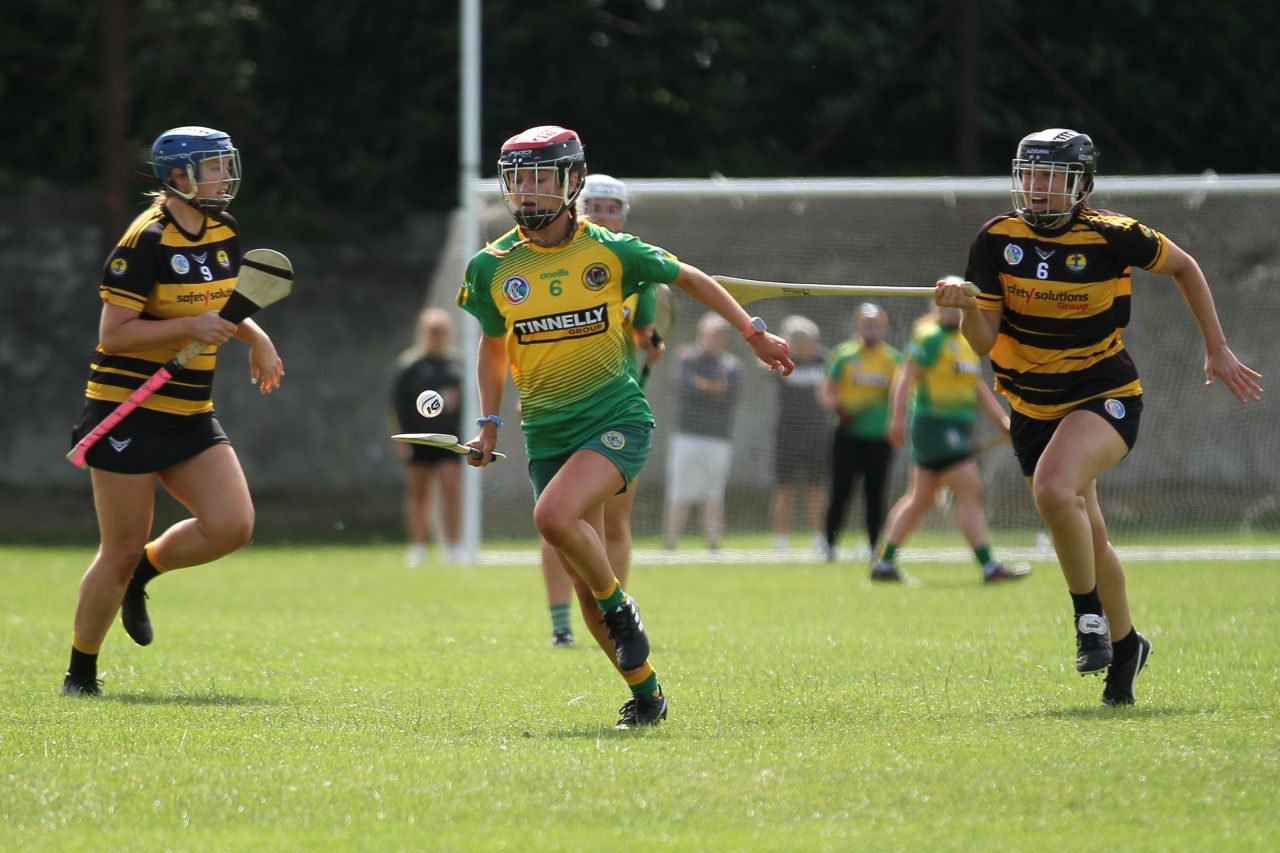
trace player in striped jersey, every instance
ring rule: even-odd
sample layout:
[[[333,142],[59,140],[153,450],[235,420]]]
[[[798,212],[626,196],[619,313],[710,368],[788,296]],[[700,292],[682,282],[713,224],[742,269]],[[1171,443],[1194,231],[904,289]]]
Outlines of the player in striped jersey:
[[[631,366],[631,341],[622,317],[623,301],[657,282],[673,283],[738,327],[758,358],[770,367],[788,372],[793,368],[784,340],[767,332],[761,319],[751,317],[713,279],[663,250],[580,219],[573,208],[587,173],[584,152],[576,132],[555,126],[541,126],[516,135],[503,145],[498,164],[502,194],[518,225],[471,259],[456,303],[479,321],[483,332],[477,358],[480,433],[468,443],[483,454],[471,464],[489,464],[502,420],[497,416],[508,369],[521,396],[521,422],[535,495],[534,520],[539,532],[590,587],[609,632],[606,648],[633,693],[621,710],[621,728],[658,723],[666,714],[666,700],[649,659],[649,643],[635,605],[618,584],[604,545],[603,508],[607,498],[629,488],[648,456],[654,420]]]
[[[962,332],[979,354],[990,354],[998,390],[1010,400],[1013,446],[1040,513],[1046,522],[1072,599],[1077,641],[1077,670],[1083,674],[1108,670],[1102,698],[1103,705],[1133,704],[1136,679],[1151,651],[1151,643],[1133,628],[1121,562],[1109,542],[1096,491],[1096,478],[1119,462],[1135,444],[1142,407],[1142,385],[1121,337],[1128,320],[1133,265],[1175,279],[1205,341],[1205,385],[1220,379],[1241,402],[1261,399],[1260,375],[1241,363],[1228,348],[1205,276],[1194,259],[1169,238],[1130,217],[1087,207],[1096,168],[1096,151],[1089,136],[1062,128],[1030,134],[1020,141],[1012,167],[1014,211],[986,222],[972,243],[965,277],[982,289],[979,297],[966,296],[960,283],[939,282],[934,302],[963,309]]]
[[[254,512],[244,474],[214,412],[211,394],[217,350],[233,337],[248,344],[250,376],[263,394],[275,390],[284,367],[269,336],[251,319],[234,325],[217,314],[235,287],[242,259],[236,221],[225,211],[240,186],[240,156],[226,132],[191,126],[166,131],[153,143],[151,164],[158,190],[150,207],[134,221],[107,259],[99,292],[103,305],[84,409],[71,437],[73,445],[192,339],[209,346],[87,453],[102,546],[82,580],[75,614],[71,662],[61,690],[65,695],[97,695],[97,656],[117,610],[128,634],[141,646],[152,642],[152,630],[146,608],[146,584],[160,573],[210,562],[239,548],[251,538]],[[149,542],[157,481],[193,514]]]

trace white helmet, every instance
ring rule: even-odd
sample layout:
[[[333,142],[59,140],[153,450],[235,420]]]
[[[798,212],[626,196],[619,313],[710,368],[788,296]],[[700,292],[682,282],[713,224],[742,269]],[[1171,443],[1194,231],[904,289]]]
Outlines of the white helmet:
[[[586,213],[586,203],[591,200],[598,199],[607,199],[619,201],[621,207],[621,219],[625,221],[629,213],[630,205],[630,196],[625,183],[618,179],[605,174],[589,174],[586,178],[585,185],[578,198],[579,212]]]

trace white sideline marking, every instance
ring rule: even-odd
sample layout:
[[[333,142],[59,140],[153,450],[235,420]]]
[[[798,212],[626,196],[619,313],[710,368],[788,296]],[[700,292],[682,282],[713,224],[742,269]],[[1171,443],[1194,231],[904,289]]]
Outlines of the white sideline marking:
[[[632,565],[715,564],[796,564],[823,563],[824,559],[809,549],[799,548],[783,551],[768,549],[725,549],[713,554],[704,548],[690,547],[672,552],[661,550],[637,550],[633,552]],[[1204,561],[1208,562],[1268,560],[1280,562],[1280,546],[1137,546],[1116,548],[1123,562]],[[900,562],[904,565],[915,563],[961,563],[973,560],[972,551],[962,548],[908,549],[901,551]],[[539,557],[538,548],[517,550],[482,550],[478,558],[481,565],[537,564]],[[1010,562],[1055,563],[1054,553],[1031,548],[1015,548],[995,547],[998,558]],[[854,558],[851,550],[839,556],[834,564],[870,565],[867,558]]]

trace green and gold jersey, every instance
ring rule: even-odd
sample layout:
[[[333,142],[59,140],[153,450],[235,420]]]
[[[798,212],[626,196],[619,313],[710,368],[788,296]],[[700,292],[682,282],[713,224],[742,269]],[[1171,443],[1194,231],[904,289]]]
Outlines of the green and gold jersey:
[[[573,452],[600,429],[620,423],[653,423],[652,412],[635,378],[630,326],[624,321],[624,302],[630,296],[647,290],[650,282],[672,282],[680,273],[677,258],[630,235],[615,233],[581,220],[570,242],[550,249],[527,243],[515,246],[524,236],[517,227],[471,258],[456,303],[477,318],[485,335],[505,338],[512,378],[521,398],[521,417],[527,452],[531,459],[555,458]]]
[[[913,415],[919,414],[955,421],[972,422],[976,415],[978,384],[981,380],[980,358],[957,329],[949,330],[934,322],[924,324],[916,330],[907,350],[907,362],[917,364],[922,369],[917,378],[911,401],[910,410]]]
[[[184,233],[162,206],[152,206],[135,219],[107,259],[99,292],[102,301],[139,312],[141,318],[152,320],[191,316],[222,308],[235,287],[242,261],[236,221],[227,214],[207,215],[197,236]],[[122,402],[188,342],[178,341],[140,352],[107,354],[97,346],[86,390],[88,399]],[[141,405],[145,409],[188,416],[213,410],[211,397],[217,347],[210,345]]]
[[[834,383],[842,433],[861,438],[884,440],[886,436],[890,410],[889,392],[893,374],[902,359],[901,352],[883,342],[872,348],[866,348],[861,341],[851,340],[837,345],[831,352],[827,360],[826,375]]]
[[[1132,266],[1150,269],[1161,267],[1168,254],[1168,238],[1130,217],[1105,210],[1081,209],[1068,226],[1053,232],[1033,229],[1013,213],[999,216],[984,225],[971,246],[965,277],[982,289],[978,301],[982,310],[1003,312],[998,335],[990,355],[998,389],[1017,411],[1031,418],[1057,419],[1084,401],[1107,396],[1127,396],[1142,393],[1137,371],[1121,339],[1130,315]]]

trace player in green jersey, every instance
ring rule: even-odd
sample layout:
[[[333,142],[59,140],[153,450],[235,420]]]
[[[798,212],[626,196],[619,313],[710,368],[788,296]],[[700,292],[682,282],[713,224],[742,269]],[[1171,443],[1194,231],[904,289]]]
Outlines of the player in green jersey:
[[[970,440],[978,409],[1001,430],[1008,431],[1008,417],[989,388],[982,381],[980,360],[959,332],[960,310],[944,308],[928,312],[918,321],[904,361],[895,372],[891,386],[888,440],[895,448],[906,444],[908,399],[910,403],[910,438],[912,463],[908,489],[889,514],[881,552],[870,573],[873,581],[901,581],[896,554],[918,524],[933,507],[939,490],[947,487],[954,497],[957,523],[972,549],[986,583],[1022,578],[1030,571],[1024,566],[1007,566],[996,559],[989,544],[981,478]]]
[[[740,329],[757,357],[771,368],[789,372],[793,367],[785,341],[769,332],[710,277],[663,250],[579,219],[573,206],[587,176],[583,149],[576,132],[557,126],[538,126],[512,137],[502,147],[498,162],[500,186],[517,226],[472,257],[456,303],[479,321],[482,331],[476,366],[480,408],[479,433],[467,443],[482,453],[471,465],[489,464],[502,425],[498,413],[508,370],[521,397],[521,423],[536,500],[533,515],[537,529],[590,588],[608,632],[605,646],[633,693],[621,710],[620,729],[656,723],[666,715],[667,703],[649,659],[649,642],[635,604],[619,585],[605,549],[604,504],[610,496],[629,489],[647,458],[654,423],[651,410],[631,368],[630,340],[622,316],[624,300],[659,281],[674,284]]]

